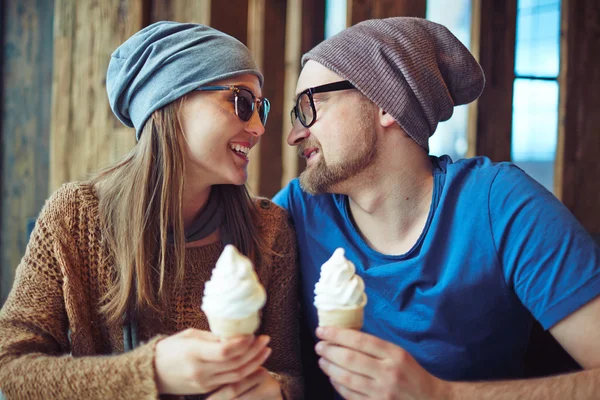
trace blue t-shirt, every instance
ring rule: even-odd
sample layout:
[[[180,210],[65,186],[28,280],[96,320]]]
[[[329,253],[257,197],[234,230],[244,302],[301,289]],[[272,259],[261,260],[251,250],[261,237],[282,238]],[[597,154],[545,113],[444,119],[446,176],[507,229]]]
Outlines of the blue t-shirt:
[[[300,251],[302,304],[312,334],[317,327],[317,313],[313,304],[315,283],[319,280],[320,267],[338,247],[343,247],[365,283],[368,300],[363,331],[398,345],[407,351],[430,373],[445,380],[519,379],[523,373],[523,357],[527,347],[533,316],[547,329],[600,294],[600,249],[580,224],[554,196],[517,167],[509,163],[494,163],[483,157],[454,161],[445,156],[440,158],[432,157],[434,183],[432,203],[424,230],[412,249],[403,255],[385,255],[371,249],[361,237],[351,219],[346,196],[329,194],[313,196],[302,191],[296,179],[275,196],[274,201],[288,210],[295,226]]]

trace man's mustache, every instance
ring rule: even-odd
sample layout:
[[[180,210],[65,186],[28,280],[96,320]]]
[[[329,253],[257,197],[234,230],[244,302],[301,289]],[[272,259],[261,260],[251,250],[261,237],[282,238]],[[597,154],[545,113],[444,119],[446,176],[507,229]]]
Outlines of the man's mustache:
[[[297,152],[299,157],[304,158],[304,153],[306,149],[311,148],[316,148],[320,151],[321,151],[321,147],[318,141],[311,141],[309,142],[305,140],[298,146],[298,150]]]

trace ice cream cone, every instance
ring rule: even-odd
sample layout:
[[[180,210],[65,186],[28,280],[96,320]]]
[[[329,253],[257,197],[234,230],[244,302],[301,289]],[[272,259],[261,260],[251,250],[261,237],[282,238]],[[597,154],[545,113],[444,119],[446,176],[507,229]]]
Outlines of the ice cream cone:
[[[201,308],[207,317],[211,332],[222,338],[227,338],[242,335],[251,335],[257,330],[260,324],[260,311],[266,301],[266,291],[259,281],[250,259],[243,255],[232,245],[226,245],[213,270],[210,279],[205,285]]]
[[[334,326],[340,328],[360,330],[363,326],[364,310],[367,301],[367,297],[363,293],[363,301],[357,306],[353,307],[341,308],[329,310],[317,309],[318,312],[319,326]]]
[[[231,319],[212,316],[207,316],[211,332],[222,338],[228,338],[243,335],[252,335],[258,329],[260,322],[259,312],[256,312],[243,319]]]

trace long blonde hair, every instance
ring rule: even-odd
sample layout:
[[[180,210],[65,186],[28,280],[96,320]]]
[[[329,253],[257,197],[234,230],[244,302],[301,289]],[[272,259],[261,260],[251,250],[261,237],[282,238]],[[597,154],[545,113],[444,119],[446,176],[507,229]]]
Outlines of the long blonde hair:
[[[184,157],[186,144],[179,115],[185,96],[154,112],[144,126],[140,140],[134,148],[119,161],[98,173],[92,181],[99,195],[99,211],[102,233],[110,249],[116,268],[114,284],[101,301],[100,312],[111,322],[118,322],[127,314],[142,309],[161,311],[167,297],[165,282],[167,244],[167,234],[171,230],[174,238],[173,249],[176,286],[181,284],[184,278],[185,242],[182,211],[185,161]],[[213,189],[218,190],[225,213],[225,221],[231,241],[242,252],[251,258],[256,265],[266,261],[274,254],[258,233],[257,222],[257,211],[245,186],[218,185]],[[158,282],[157,288],[152,282]]]

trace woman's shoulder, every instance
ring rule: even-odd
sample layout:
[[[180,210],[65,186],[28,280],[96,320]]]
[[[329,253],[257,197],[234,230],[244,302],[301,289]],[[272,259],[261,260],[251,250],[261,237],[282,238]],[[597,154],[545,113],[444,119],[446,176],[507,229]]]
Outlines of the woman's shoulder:
[[[273,225],[282,228],[289,228],[289,215],[287,211],[267,198],[261,197],[255,197],[253,200],[254,205],[257,210],[259,218],[259,225],[263,226],[268,226]]]
[[[51,225],[57,227],[62,227],[67,230],[71,230],[74,224],[81,220],[82,215],[90,215],[97,212],[98,199],[95,193],[94,188],[90,182],[82,181],[63,183],[46,201],[37,219],[38,221],[42,221],[47,225]]]
[[[287,211],[267,198],[257,197],[252,199],[258,214],[257,224],[258,228],[261,232],[267,241],[274,245],[277,242],[295,241],[294,232],[291,224],[289,215]]]

